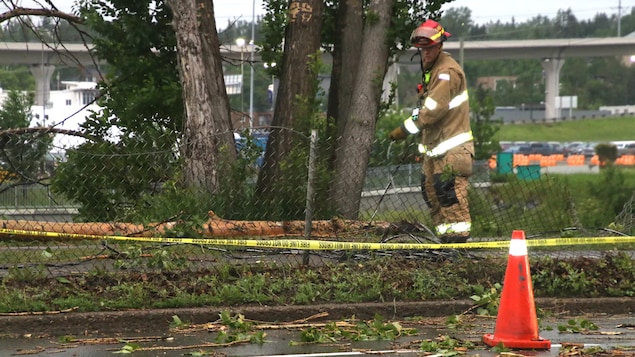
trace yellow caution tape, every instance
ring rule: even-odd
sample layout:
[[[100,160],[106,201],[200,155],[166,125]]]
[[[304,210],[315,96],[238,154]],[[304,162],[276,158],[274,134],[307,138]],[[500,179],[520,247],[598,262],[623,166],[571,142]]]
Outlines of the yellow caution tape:
[[[0,229],[0,234],[56,238],[89,239],[131,241],[157,243],[177,243],[216,246],[228,246],[262,248],[294,249],[299,250],[420,250],[443,249],[479,249],[508,248],[511,241],[492,241],[444,244],[406,243],[375,243],[343,242],[299,239],[270,239],[266,240],[244,239],[219,239],[197,238],[147,237],[107,236],[20,230],[10,229]],[[635,236],[619,236],[617,237],[589,237],[532,239],[526,240],[527,246],[540,247],[575,245],[616,244],[635,243]]]

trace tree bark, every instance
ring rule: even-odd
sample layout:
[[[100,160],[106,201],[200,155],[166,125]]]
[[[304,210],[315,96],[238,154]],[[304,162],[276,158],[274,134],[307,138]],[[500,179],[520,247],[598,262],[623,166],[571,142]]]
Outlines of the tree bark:
[[[177,222],[170,222],[156,223],[145,225],[121,222],[104,223],[100,222],[70,223],[63,223],[21,220],[0,220],[0,240],[6,239],[13,240],[17,239],[62,240],[76,240],[88,238],[78,236],[92,236],[97,239],[107,236],[128,237],[163,237],[177,226]],[[301,220],[289,221],[242,221],[221,219],[210,210],[208,221],[197,227],[197,232],[202,236],[208,238],[248,237],[274,238],[297,237],[304,236],[305,221]],[[314,221],[312,227],[311,238],[336,238],[345,233],[358,235],[362,232],[375,231],[380,234],[390,227],[390,222],[374,222],[370,226],[368,222],[334,219]],[[49,233],[58,233],[59,235]]]
[[[329,138],[329,153],[330,159],[328,163],[329,171],[334,172],[338,154],[337,143],[343,134],[350,107],[352,92],[359,65],[363,34],[363,0],[342,0],[339,5],[337,12],[334,46],[332,54],[333,60],[331,74],[331,83],[329,93],[327,119],[333,123],[327,127]],[[330,197],[336,197],[335,186],[331,185],[328,193]]]
[[[360,62],[352,95],[350,108],[342,136],[338,138],[337,153],[332,191],[332,200],[336,204],[338,214],[345,218],[356,219],[359,213],[360,199],[374,137],[375,126],[381,94],[383,79],[386,73],[389,53],[388,34],[395,0],[371,0],[366,21],[360,54]]]
[[[179,60],[179,68],[183,89],[183,93],[186,115],[183,134],[182,153],[184,161],[184,183],[189,186],[198,187],[210,193],[216,192],[219,184],[219,159],[233,160],[236,156],[230,116],[230,107],[224,81],[219,41],[217,33],[212,0],[168,0],[167,3],[173,13],[173,27],[176,34]]]
[[[259,174],[257,186],[257,196],[266,202],[272,202],[284,196],[285,192],[277,192],[286,179],[281,169],[281,165],[287,155],[295,145],[297,134],[293,132],[300,120],[306,120],[311,114],[312,109],[301,102],[307,100],[312,101],[315,95],[314,83],[318,74],[314,72],[308,63],[312,62],[311,56],[317,53],[320,49],[321,30],[323,13],[323,5],[322,0],[290,1],[288,11],[289,21],[285,33],[284,53],[280,83],[275,106],[276,110],[273,117],[263,165]]]
[[[363,4],[362,0],[343,0],[338,9],[336,23],[337,23],[335,48],[333,54],[333,66],[331,79],[333,84],[329,90],[329,116],[336,118],[337,126],[337,130],[336,137],[341,137],[344,131],[353,93],[352,88],[354,87],[361,57],[363,30]]]

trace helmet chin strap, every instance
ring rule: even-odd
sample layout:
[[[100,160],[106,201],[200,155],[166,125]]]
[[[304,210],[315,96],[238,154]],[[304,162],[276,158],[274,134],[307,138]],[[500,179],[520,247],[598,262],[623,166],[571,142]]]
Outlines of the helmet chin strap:
[[[418,54],[420,58],[419,62],[422,73],[426,72],[425,71],[424,65],[423,62],[423,56],[421,48],[418,48]],[[414,58],[414,55],[413,56]]]

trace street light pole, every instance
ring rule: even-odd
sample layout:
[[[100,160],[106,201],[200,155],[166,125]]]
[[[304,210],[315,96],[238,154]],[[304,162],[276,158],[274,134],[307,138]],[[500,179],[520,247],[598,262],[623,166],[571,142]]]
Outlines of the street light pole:
[[[46,84],[46,80],[44,80],[42,86],[42,113],[43,123],[39,125],[41,125],[46,128],[46,104],[47,100],[46,96],[47,92]],[[44,42],[42,42],[41,47],[42,45],[41,52],[41,74],[44,79],[48,78],[48,73],[45,73],[44,58]]]
[[[271,80],[272,95],[271,100],[271,107],[272,111],[273,111],[275,104],[275,95],[276,91],[275,84],[275,74],[274,76],[273,71],[272,69]],[[272,68],[276,66],[276,63],[274,62],[270,63],[265,63],[263,64],[265,68]]]
[[[250,111],[249,115],[250,115],[249,121],[250,133],[253,128],[254,122],[254,106],[253,108],[254,100],[254,58],[255,36],[255,0],[253,0],[252,11],[252,18],[251,37],[250,46],[251,44],[250,53]]]
[[[244,116],[244,96],[243,92],[244,86],[244,53],[245,39],[241,38],[237,38],[236,41],[237,46],[239,47],[241,52],[240,55],[241,72],[240,83],[241,108],[241,123],[243,122]]]

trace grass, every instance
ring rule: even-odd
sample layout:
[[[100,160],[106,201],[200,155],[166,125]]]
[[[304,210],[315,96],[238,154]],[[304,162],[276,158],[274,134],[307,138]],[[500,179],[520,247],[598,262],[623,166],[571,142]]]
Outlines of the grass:
[[[575,205],[574,207],[581,224],[585,227],[611,227],[616,224],[615,217],[624,209],[633,207],[624,207],[630,200],[635,189],[635,168],[630,167],[616,166],[614,170],[603,170],[601,175],[589,174],[549,175],[560,181],[569,193]],[[635,140],[635,116],[624,117],[589,119],[551,123],[505,125],[501,126],[495,137],[498,141],[548,141],[567,142],[578,141],[601,142]],[[516,203],[524,201],[525,196],[516,199]],[[559,199],[564,199],[566,195],[560,195]]]
[[[365,260],[357,259],[311,267],[275,263],[245,266],[239,269],[234,265],[225,265],[199,271],[125,271],[82,274],[57,279],[38,276],[9,276],[0,281],[0,313],[47,311],[74,309],[78,311],[104,311],[134,308],[168,308],[177,307],[263,305],[275,306],[332,303],[342,304],[363,302],[426,301],[449,299],[468,299],[476,294],[484,297],[503,281],[506,265],[506,255],[478,258],[458,256],[450,260],[428,259],[413,259],[396,253],[391,257],[375,257]],[[567,297],[635,296],[635,262],[629,254],[612,251],[597,259],[581,258],[559,259],[548,257],[532,258],[532,278],[537,297]],[[232,274],[224,276],[221,269],[227,269]]]
[[[600,177],[596,174],[590,173],[578,173],[574,174],[550,174],[557,177],[563,181],[572,190],[577,191],[589,187],[589,185],[598,183]],[[624,178],[624,184],[629,187],[635,187],[635,168],[627,167],[619,167],[619,171],[623,174]]]
[[[523,124],[503,125],[495,137],[498,141],[556,141],[560,142],[581,141],[614,141],[635,140],[635,117],[628,117],[603,118],[595,119],[587,119],[554,123]]]

